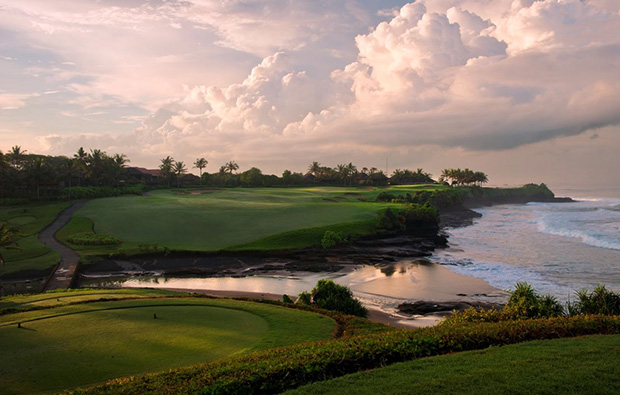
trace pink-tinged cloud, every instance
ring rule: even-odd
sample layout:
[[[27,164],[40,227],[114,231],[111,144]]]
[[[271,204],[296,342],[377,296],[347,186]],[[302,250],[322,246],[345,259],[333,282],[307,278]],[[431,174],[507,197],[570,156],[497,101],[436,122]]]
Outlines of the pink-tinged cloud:
[[[577,136],[589,130],[620,124],[620,4],[608,1],[550,0],[535,1],[525,0],[428,0],[405,5],[391,18],[354,39],[359,56],[354,62],[332,71],[330,78],[316,79],[303,67],[292,65],[285,51],[266,56],[243,81],[223,86],[209,85],[188,88],[184,96],[163,106],[144,121],[142,126],[129,135],[122,135],[124,152],[132,156],[157,158],[169,154],[182,158],[205,155],[216,160],[244,159],[259,164],[346,156],[353,159],[395,153],[419,152],[419,147],[442,147],[463,153],[469,150],[505,150],[568,136]],[[250,42],[238,29],[210,22],[220,37],[220,42],[241,49]],[[78,147],[70,138],[49,144],[51,151]],[[275,40],[290,51],[301,51],[300,47]],[[217,7],[214,2],[200,2],[202,7]],[[606,136],[615,133],[619,128],[609,127]],[[257,36],[257,46],[264,49],[262,38]]]

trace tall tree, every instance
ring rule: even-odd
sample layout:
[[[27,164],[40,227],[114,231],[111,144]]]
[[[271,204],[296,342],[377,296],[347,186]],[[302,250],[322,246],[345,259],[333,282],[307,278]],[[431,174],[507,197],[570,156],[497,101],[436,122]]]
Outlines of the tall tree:
[[[15,145],[11,149],[7,154],[9,162],[16,170],[22,170],[26,159],[26,155],[27,151],[21,149],[21,146]]]
[[[81,185],[81,183],[84,177],[87,167],[87,161],[88,155],[83,148],[81,146],[73,157],[76,162],[77,166],[79,170],[78,181],[78,185]]]
[[[26,178],[31,185],[35,188],[36,192],[37,199],[40,199],[40,186],[45,182],[50,180],[51,174],[51,170],[42,157],[36,157],[32,162],[28,163],[25,168]]]
[[[193,163],[194,167],[194,168],[198,168],[199,170],[200,183],[202,184],[202,170],[207,166],[208,162],[205,158],[197,158],[195,162]]]
[[[177,182],[177,187],[180,188],[181,180],[182,176],[187,172],[184,162],[180,161],[176,161],[172,167],[172,170],[176,176]]]
[[[167,156],[166,158],[161,159],[161,163],[159,167],[160,170],[162,174],[169,187],[171,182],[174,175],[173,167],[175,162],[173,158],[171,156]]]
[[[239,169],[239,165],[235,162],[233,161],[229,161],[231,162],[226,163],[225,167],[229,174],[231,175],[236,171]]]
[[[321,169],[320,163],[316,161],[314,161],[309,165],[308,170],[310,173],[316,177],[318,177],[320,173]]]
[[[68,182],[68,198],[71,199],[71,195],[72,181],[74,177],[79,177],[80,173],[81,175],[80,167],[76,159],[71,159],[67,158],[63,163],[60,168],[60,174],[63,179]]]

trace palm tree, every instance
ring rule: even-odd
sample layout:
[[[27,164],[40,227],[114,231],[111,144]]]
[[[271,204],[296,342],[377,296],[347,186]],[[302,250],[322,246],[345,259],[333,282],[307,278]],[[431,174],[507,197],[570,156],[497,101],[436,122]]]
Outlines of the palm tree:
[[[321,167],[319,162],[314,161],[309,165],[308,170],[310,173],[316,177],[318,176],[321,170]]]
[[[199,169],[200,179],[200,184],[202,184],[202,170],[207,166],[208,162],[205,158],[197,158],[195,162],[193,163],[194,167]]]
[[[237,163],[233,161],[229,161],[231,162],[226,163],[225,167],[226,169],[229,173],[230,175],[234,174],[232,173],[240,168],[239,167]]]
[[[339,178],[343,180],[343,184],[347,183],[346,182],[346,180],[347,176],[348,178],[349,170],[346,164],[338,164],[336,167],[336,171]]]
[[[6,180],[6,176],[9,170],[10,166],[5,155],[0,150],[0,197],[4,197],[4,185]]]
[[[87,168],[87,177],[94,180],[95,184],[100,184],[103,175],[105,162],[107,155],[105,152],[99,149],[91,149],[89,153],[86,158]]]
[[[186,173],[187,171],[184,162],[180,161],[176,161],[172,167],[172,170],[176,176],[177,180],[177,187],[180,188],[180,182],[182,175]]]
[[[83,147],[80,147],[74,156],[73,155],[74,159],[75,160],[79,170],[78,179],[78,185],[81,185],[81,180],[83,179],[87,166],[87,160],[88,156],[86,152],[84,151]]]
[[[11,149],[7,154],[9,162],[15,170],[22,170],[24,163],[27,151],[26,150],[22,150],[20,146],[15,145]]]
[[[346,165],[349,178],[349,185],[352,185],[352,182],[353,176],[357,174],[358,172],[357,167],[351,163],[350,161],[348,165]]]
[[[40,187],[43,182],[50,176],[50,170],[43,158],[37,157],[30,163],[29,163],[26,169],[26,175],[27,179],[31,182],[36,189],[37,199],[41,198],[40,197]]]
[[[68,198],[71,199],[71,193],[72,181],[73,177],[78,177],[81,173],[79,165],[76,159],[71,159],[67,158],[60,168],[61,176],[68,181],[68,186],[69,190],[68,194]]]
[[[171,156],[167,156],[166,158],[161,159],[161,163],[159,167],[160,170],[163,176],[167,182],[169,186],[172,178],[174,174],[173,170],[174,160]]]

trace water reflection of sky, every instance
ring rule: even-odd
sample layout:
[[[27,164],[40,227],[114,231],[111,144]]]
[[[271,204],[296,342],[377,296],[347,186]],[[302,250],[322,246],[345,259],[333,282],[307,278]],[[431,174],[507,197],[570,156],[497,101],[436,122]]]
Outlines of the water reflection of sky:
[[[393,305],[412,300],[454,300],[469,295],[485,293],[492,294],[496,291],[483,281],[459,275],[439,265],[423,261],[418,262],[403,261],[381,267],[369,266],[359,266],[351,270],[335,273],[316,273],[300,272],[287,276],[274,276],[262,275],[243,277],[224,277],[188,278],[132,276],[121,278],[90,278],[82,281],[82,286],[115,286],[131,288],[169,288],[191,290],[208,290],[265,293],[295,295],[312,289],[320,279],[331,279],[340,284],[350,287],[356,295],[367,304],[380,306]]]

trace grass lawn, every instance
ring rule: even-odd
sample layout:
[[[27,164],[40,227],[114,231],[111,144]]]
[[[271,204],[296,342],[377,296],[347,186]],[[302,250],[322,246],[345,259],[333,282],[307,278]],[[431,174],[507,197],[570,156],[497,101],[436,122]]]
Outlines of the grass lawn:
[[[28,297],[4,298],[0,306],[22,307],[45,306],[49,308],[0,316],[0,379],[2,383],[2,394],[17,394],[51,392],[89,385],[114,378],[190,365],[264,349],[330,338],[335,327],[335,322],[322,315],[258,303],[200,298],[146,298],[163,292],[155,291],[124,290],[120,292],[100,290],[82,291],[50,293]],[[93,302],[92,299],[120,297],[138,296],[142,299]],[[22,322],[22,328],[17,328],[17,322]],[[88,301],[92,302],[87,303],[67,304]]]
[[[566,394],[574,393],[585,394],[603,394],[620,393],[620,335],[607,335],[555,340],[537,341],[482,350],[429,358],[391,365],[385,368],[354,374],[323,382],[319,382],[301,387],[285,394],[335,394],[352,393],[360,395],[391,394]]]
[[[313,188],[244,188],[224,189],[202,194],[181,194],[174,190],[161,190],[152,192],[147,196],[128,196],[98,199],[89,202],[75,214],[77,222],[70,225],[72,230],[62,237],[67,237],[71,232],[88,231],[91,225],[86,219],[93,222],[95,232],[116,237],[124,242],[120,249],[136,249],[139,244],[156,244],[174,250],[187,250],[204,251],[224,249],[270,249],[298,247],[305,247],[316,244],[317,237],[323,235],[327,226],[340,224],[353,231],[360,230],[367,231],[368,224],[380,209],[394,205],[390,203],[365,202],[361,200],[372,200],[381,192],[389,189],[376,189],[317,187]],[[421,185],[417,186],[398,186],[391,189],[395,194],[437,188],[433,186]],[[110,252],[120,247],[81,248],[83,252]]]
[[[37,234],[54,221],[59,213],[71,204],[67,202],[40,205],[29,205],[14,207],[0,207],[0,224],[4,224],[18,228],[22,235],[18,243],[19,249],[8,248],[4,247],[0,248],[0,253],[5,258],[6,266],[0,268],[0,276],[24,270],[46,270],[58,263],[60,256],[38,240]]]

